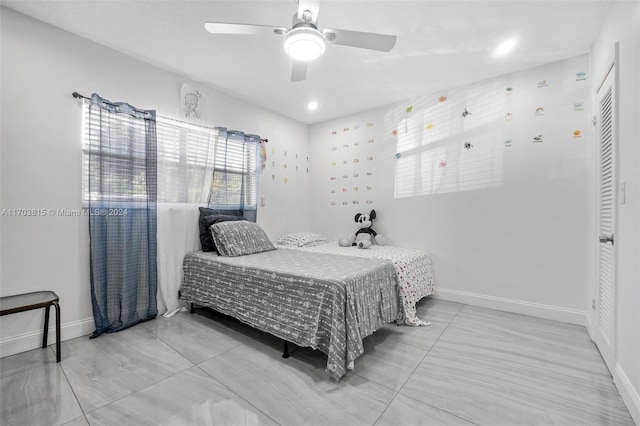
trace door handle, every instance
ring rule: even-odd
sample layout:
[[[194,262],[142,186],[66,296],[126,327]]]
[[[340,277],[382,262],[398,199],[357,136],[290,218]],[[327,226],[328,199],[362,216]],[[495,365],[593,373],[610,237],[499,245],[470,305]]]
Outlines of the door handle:
[[[605,243],[610,242],[613,246],[614,242],[614,234],[606,235],[607,234],[602,234],[599,236],[599,240],[601,243]]]

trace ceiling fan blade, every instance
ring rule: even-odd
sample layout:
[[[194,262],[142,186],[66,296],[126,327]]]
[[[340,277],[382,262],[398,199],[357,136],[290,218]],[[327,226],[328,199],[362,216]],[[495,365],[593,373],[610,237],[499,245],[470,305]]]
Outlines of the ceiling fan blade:
[[[396,43],[397,37],[394,35],[388,35],[375,33],[355,31],[339,29],[326,29],[322,32],[327,42],[335,44],[374,50],[388,52],[392,50]]]
[[[310,23],[317,26],[317,20],[319,9],[319,1],[315,0],[298,0],[298,15],[297,17],[299,21],[305,21],[303,18],[305,10],[311,13],[311,19]]]
[[[298,61],[294,60],[293,65],[291,79],[292,82],[297,82],[306,80],[307,66],[308,62],[302,61]]]
[[[285,28],[276,27],[261,25],[248,24],[226,23],[205,23],[205,29],[209,32],[215,34],[228,34],[251,35],[258,35],[285,34],[288,30]]]

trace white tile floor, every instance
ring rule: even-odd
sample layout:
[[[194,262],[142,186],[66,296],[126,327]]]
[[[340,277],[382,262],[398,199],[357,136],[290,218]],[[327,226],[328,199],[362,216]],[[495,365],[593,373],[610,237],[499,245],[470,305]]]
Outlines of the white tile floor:
[[[429,319],[433,326],[416,328],[388,325],[365,340],[365,354],[356,361],[355,370],[336,383],[324,374],[326,356],[306,348],[293,348],[290,359],[281,358],[282,343],[277,339],[249,328],[233,320],[204,310],[149,321],[118,333],[104,335],[96,339],[78,338],[63,343],[62,363],[55,364],[54,346],[0,359],[1,425],[10,425],[206,425],[498,425],[634,425],[599,354],[583,327],[436,300],[426,299],[418,305],[418,316]]]

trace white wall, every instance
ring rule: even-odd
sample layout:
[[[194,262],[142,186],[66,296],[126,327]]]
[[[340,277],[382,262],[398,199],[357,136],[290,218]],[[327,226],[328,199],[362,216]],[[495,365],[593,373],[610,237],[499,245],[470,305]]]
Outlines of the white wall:
[[[156,109],[159,115],[181,118],[179,96],[181,83],[193,83],[187,79],[2,7],[1,12],[1,120],[1,209],[81,209],[81,112],[78,101],[70,96],[75,90],[89,97],[93,91],[112,101],[124,101],[141,108]],[[90,301],[88,227],[87,218],[69,217],[18,217],[3,214],[1,218],[1,247],[0,292],[2,296],[44,289],[54,290],[61,298],[63,340],[92,332],[94,328]],[[210,103],[202,124],[241,130],[268,138],[269,162],[276,159],[282,167],[281,157],[298,154],[298,162],[307,161],[308,126],[230,97],[212,88],[208,88]],[[308,176],[305,165],[289,160],[294,170],[280,171],[268,166],[262,173],[260,189],[267,206],[259,208],[258,221],[273,239],[286,232],[308,228]],[[44,318],[40,311],[4,316],[0,327],[0,350],[2,356],[37,347]]]
[[[640,74],[640,2],[611,2],[605,21],[599,36],[592,47],[592,67],[594,74],[602,77],[613,53],[615,43],[619,41],[618,86],[618,183],[626,183],[626,203],[618,205],[618,219],[616,241],[618,262],[617,269],[617,308],[615,312],[616,338],[614,380],[637,424],[640,424],[640,146],[639,142],[640,128],[640,84],[638,78]],[[590,281],[589,292],[589,299],[595,298],[595,277]],[[595,160],[592,164],[594,175],[598,175]],[[590,236],[590,241],[595,241],[595,230]]]
[[[587,200],[588,147],[590,142],[588,57],[584,55],[560,62],[441,92],[311,126],[310,147],[312,161],[311,198],[312,228],[333,238],[355,233],[354,214],[375,208],[378,214],[373,228],[394,244],[425,249],[432,254],[436,280],[436,297],[582,324],[586,322],[588,255],[586,230],[588,225]],[[543,136],[542,143],[533,141],[538,134]],[[461,117],[465,107],[471,115]],[[467,140],[472,145],[468,150],[463,147]]]

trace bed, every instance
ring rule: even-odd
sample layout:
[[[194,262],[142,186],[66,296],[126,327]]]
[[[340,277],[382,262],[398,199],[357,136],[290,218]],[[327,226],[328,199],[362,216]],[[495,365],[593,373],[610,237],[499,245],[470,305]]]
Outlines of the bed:
[[[326,373],[338,380],[348,371],[353,369],[355,360],[364,352],[363,339],[388,323],[402,319],[402,314],[397,289],[396,273],[393,264],[385,260],[347,257],[333,254],[307,252],[275,247],[256,223],[245,221],[230,221],[212,225],[211,229],[220,232],[219,239],[214,238],[219,254],[214,252],[189,252],[183,262],[184,275],[180,296],[182,300],[211,308],[237,319],[253,327],[300,346],[318,349],[327,355]]]
[[[321,244],[296,244],[288,247],[285,240],[279,240],[277,246],[270,242],[262,229],[255,223],[236,219],[212,224],[210,230],[216,251],[191,252],[184,257],[184,277],[179,298],[190,303],[212,308],[217,311],[235,318],[255,328],[280,338],[287,342],[320,350],[327,355],[326,373],[337,380],[354,368],[355,360],[364,352],[363,339],[388,323],[407,323],[407,311],[399,291],[398,265],[382,257],[359,255],[346,257],[344,253],[322,252]],[[415,302],[412,311],[415,318]],[[363,250],[353,249],[355,253]]]

